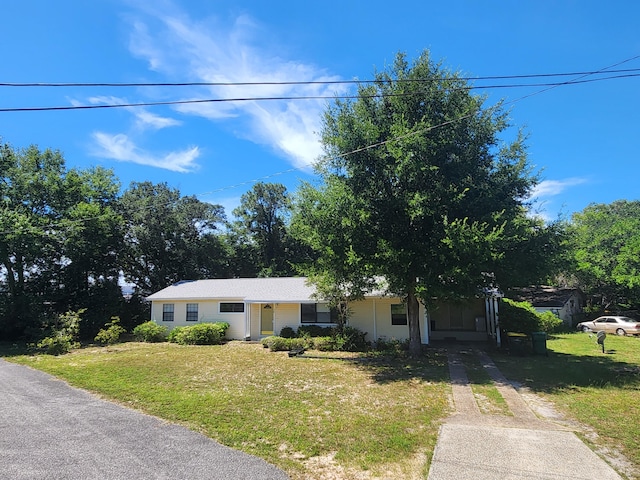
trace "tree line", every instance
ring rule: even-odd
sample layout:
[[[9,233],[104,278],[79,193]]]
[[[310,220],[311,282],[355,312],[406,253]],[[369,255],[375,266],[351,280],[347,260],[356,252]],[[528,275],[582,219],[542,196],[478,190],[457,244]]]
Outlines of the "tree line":
[[[182,279],[307,275],[316,284],[321,297],[348,316],[348,303],[361,297],[383,277],[388,291],[406,300],[412,354],[420,351],[418,306],[439,299],[461,299],[492,289],[554,282],[578,286],[599,297],[601,305],[637,302],[640,277],[638,266],[640,204],[622,201],[609,205],[592,205],[569,220],[547,223],[532,214],[528,198],[539,179],[528,162],[525,135],[519,131],[509,142],[503,138],[512,128],[503,105],[484,106],[486,98],[472,94],[466,81],[423,52],[413,63],[399,53],[393,65],[375,75],[375,82],[359,85],[357,98],[334,101],[325,112],[321,137],[324,153],[315,166],[318,184],[303,183],[293,195],[278,183],[258,183],[242,196],[240,206],[227,218],[223,208],[183,194],[168,185],[136,181],[123,190],[111,169],[67,169],[62,153],[33,146],[19,150],[6,143],[0,146],[0,334],[4,339],[37,336],[58,313],[86,308],[82,327],[88,339],[115,314],[129,327],[147,319],[143,297]],[[124,280],[135,285],[134,296],[125,300],[118,285]]]
[[[284,186],[275,184],[256,184],[251,192],[246,193],[232,220],[227,219],[223,207],[200,201],[194,196],[185,196],[165,183],[134,182],[121,192],[120,182],[111,170],[98,167],[86,169],[68,168],[61,152],[34,146],[18,149],[4,142],[0,147],[0,333],[2,339],[37,338],[58,314],[85,309],[81,334],[90,339],[113,316],[120,316],[125,327],[131,327],[149,317],[143,301],[145,296],[180,280],[189,279],[295,275],[296,257],[306,250],[290,236],[286,224],[290,208],[290,198]],[[135,285],[132,298],[124,298],[121,288],[122,283]]]

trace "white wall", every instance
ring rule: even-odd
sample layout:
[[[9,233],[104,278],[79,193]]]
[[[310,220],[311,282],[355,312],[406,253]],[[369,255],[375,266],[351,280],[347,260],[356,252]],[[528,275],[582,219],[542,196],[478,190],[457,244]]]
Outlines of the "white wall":
[[[151,309],[151,320],[155,321],[158,325],[166,326],[169,330],[179,326],[189,326],[198,323],[227,322],[230,326],[226,334],[226,339],[244,339],[245,333],[245,329],[246,315],[249,315],[249,305],[245,305],[245,312],[241,313],[224,313],[219,311],[219,307],[220,301],[208,300],[194,300],[192,301],[153,301]],[[194,303],[198,304],[198,322],[186,321],[186,307],[187,303]],[[163,304],[174,304],[174,321],[170,322],[163,321]],[[239,302],[236,300],[226,300],[223,302]]]
[[[246,333],[251,335],[252,340],[260,339],[260,304],[246,304],[244,313],[220,313],[218,300],[201,300],[199,301],[153,301],[151,309],[151,319],[160,325],[166,326],[170,329],[180,326],[189,326],[197,322],[186,322],[186,303],[198,303],[198,322],[228,322],[230,325],[225,338],[230,339],[244,340]],[[401,303],[401,299],[387,298],[367,299],[351,304],[352,314],[349,320],[349,325],[367,333],[366,340],[375,341],[380,338],[387,340],[395,339],[404,340],[409,337],[408,325],[391,325],[391,304]],[[296,330],[302,325],[300,321],[300,303],[281,303],[274,305],[274,334],[278,335],[283,327],[287,326]],[[174,307],[174,322],[163,322],[163,306],[167,303],[172,303]],[[423,339],[428,338],[425,334],[424,309],[421,305],[420,310],[420,326]],[[250,328],[247,332],[247,319],[250,319]],[[237,300],[224,300],[224,302],[237,302]]]

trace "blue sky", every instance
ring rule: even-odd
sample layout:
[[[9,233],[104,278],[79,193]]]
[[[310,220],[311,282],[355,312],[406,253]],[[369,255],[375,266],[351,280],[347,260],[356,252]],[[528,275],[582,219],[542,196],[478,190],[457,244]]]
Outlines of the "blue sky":
[[[210,0],[94,0],[3,0],[3,40],[0,44],[0,83],[272,82],[371,79],[373,72],[384,68],[400,50],[413,59],[425,48],[448,67],[470,77],[599,71],[604,68],[640,69],[640,3],[626,0],[505,1],[452,0],[444,2],[325,1],[321,2]],[[102,166],[113,169],[125,188],[133,181],[166,182],[186,195],[196,195],[202,200],[225,205],[228,215],[255,180],[280,182],[293,192],[301,180],[314,179],[309,165],[321,152],[317,137],[325,100],[299,100],[200,104],[88,110],[0,112],[0,138],[16,147],[37,146],[62,150],[69,167]],[[530,161],[543,177],[536,194],[536,210],[547,218],[566,217],[592,203],[608,203],[619,199],[638,200],[637,183],[640,170],[640,77],[630,77],[563,86],[544,91],[544,87],[494,88],[483,90],[489,106],[502,99],[508,102],[514,127],[527,131]],[[338,90],[348,94],[353,86],[317,85],[209,87],[0,87],[0,109],[263,96],[331,96]],[[531,83],[559,80],[542,78],[519,81]]]

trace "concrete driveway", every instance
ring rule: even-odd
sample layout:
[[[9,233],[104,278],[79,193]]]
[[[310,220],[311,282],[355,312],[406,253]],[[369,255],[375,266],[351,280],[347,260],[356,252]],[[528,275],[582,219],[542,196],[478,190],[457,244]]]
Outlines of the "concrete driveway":
[[[205,480],[264,479],[284,480],[288,478],[285,473],[261,459],[224,447],[204,436],[186,429],[100,399],[84,391],[73,388],[48,374],[0,360],[0,479],[15,480],[50,480],[173,479]]]
[[[457,411],[441,426],[427,480],[495,480],[543,479],[548,480],[566,479],[579,480],[622,480],[621,476],[608,464],[591,450],[566,426],[538,417],[522,397],[498,369],[486,353],[478,350],[474,353],[480,360],[510,411],[511,415],[490,414],[481,412],[471,387],[460,355],[452,348],[448,353],[453,399]]]

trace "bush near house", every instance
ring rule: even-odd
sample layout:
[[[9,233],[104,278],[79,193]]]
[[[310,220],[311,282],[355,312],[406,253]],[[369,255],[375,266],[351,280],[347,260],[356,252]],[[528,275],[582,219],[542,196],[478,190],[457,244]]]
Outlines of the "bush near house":
[[[281,329],[280,333],[280,337],[287,338],[294,338],[296,337],[296,333],[293,328],[286,326]]]
[[[120,325],[120,318],[116,316],[111,317],[111,321],[106,324],[104,328],[100,329],[94,340],[99,343],[105,345],[112,345],[118,342],[122,334],[126,333],[126,329]]]
[[[557,333],[563,330],[563,323],[561,319],[551,311],[546,311],[538,314],[539,320],[540,330],[549,333]]]
[[[165,341],[167,336],[167,327],[159,325],[153,321],[148,321],[136,326],[133,330],[133,334],[135,335],[136,339],[143,342],[154,343]]]
[[[311,343],[305,338],[287,338],[280,336],[270,336],[262,339],[261,343],[271,351],[273,352],[278,351],[287,351],[291,350],[311,348]]]
[[[317,325],[303,325],[298,328],[297,333],[297,337],[303,337],[307,336],[310,337],[314,337],[331,336],[334,332],[335,329],[332,327],[321,327]]]
[[[222,343],[227,330],[230,325],[226,322],[216,322],[214,323],[203,323],[190,326],[180,327],[176,327],[169,333],[168,342],[177,343],[183,345],[216,345]]]
[[[510,299],[503,298],[500,307],[500,322],[501,330],[505,332],[521,333],[527,335],[536,332],[545,332],[550,333],[558,331],[562,325],[562,320],[551,312],[538,313],[530,303],[525,301],[521,302],[514,301]]]
[[[280,336],[265,337],[261,343],[272,351],[278,351],[293,350],[301,348],[308,348],[323,351],[341,351],[356,352],[367,351],[370,347],[370,343],[365,340],[367,333],[352,327],[345,326],[340,330],[330,327],[321,327],[314,325],[302,326],[298,329],[297,337],[289,337],[284,335],[291,335],[289,327],[282,328]]]

